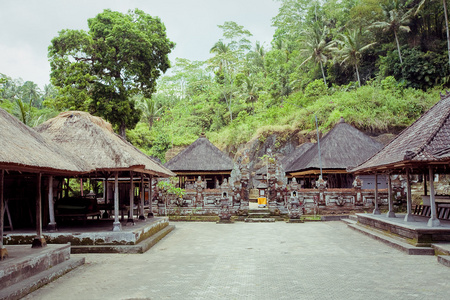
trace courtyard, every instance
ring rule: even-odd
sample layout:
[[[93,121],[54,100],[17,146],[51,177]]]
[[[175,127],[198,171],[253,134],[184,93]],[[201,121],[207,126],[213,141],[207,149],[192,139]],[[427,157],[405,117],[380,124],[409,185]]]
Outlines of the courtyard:
[[[175,223],[176,229],[144,254],[75,254],[74,257],[86,257],[86,264],[70,272],[53,282],[28,295],[25,299],[447,299],[450,286],[450,269],[438,263],[435,256],[415,256],[407,255],[350,229],[342,222],[311,222],[299,224],[288,224],[283,222],[218,224],[212,223]]]

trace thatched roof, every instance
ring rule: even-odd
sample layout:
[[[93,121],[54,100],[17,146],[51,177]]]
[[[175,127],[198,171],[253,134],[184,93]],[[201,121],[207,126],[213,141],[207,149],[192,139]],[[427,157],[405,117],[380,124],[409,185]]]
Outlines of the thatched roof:
[[[320,140],[322,167],[325,170],[340,170],[344,171],[350,166],[356,166],[381,149],[383,145],[375,141],[367,135],[348,124],[342,119]],[[290,165],[286,170],[287,173],[304,172],[310,170],[315,170],[320,169],[320,162],[319,157],[318,144],[314,144],[301,156]]]
[[[206,137],[202,135],[193,143],[166,163],[165,166],[176,173],[192,171],[197,172],[218,172],[223,171],[230,172],[233,168],[234,164],[232,160],[209,141]]]
[[[427,112],[413,123],[382,149],[363,163],[350,171],[360,173],[380,170],[397,169],[402,169],[407,165],[411,167],[425,165],[430,162],[438,164],[440,163],[448,165],[450,158],[450,95],[447,94]]]
[[[34,130],[30,128],[8,113],[4,110],[0,108],[0,168],[19,171],[40,172],[54,174],[73,174],[89,172],[93,169],[82,160],[61,148],[51,141],[46,139]]]
[[[296,147],[294,151],[288,155],[287,154],[281,162],[282,165],[285,170],[290,168],[292,164],[298,160],[302,155],[314,145],[313,143],[304,143]]]
[[[98,117],[93,116],[86,112],[74,111],[62,112],[56,117],[47,121],[35,128],[42,135],[49,138],[66,150],[70,151],[84,160],[96,171],[133,171],[146,173],[164,177],[176,176],[175,174],[150,158],[114,132],[110,124],[102,119]]]

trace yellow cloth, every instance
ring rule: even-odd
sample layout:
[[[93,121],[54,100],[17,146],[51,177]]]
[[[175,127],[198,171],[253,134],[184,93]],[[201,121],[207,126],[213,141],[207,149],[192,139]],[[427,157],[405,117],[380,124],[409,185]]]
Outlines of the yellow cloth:
[[[260,197],[262,198],[258,198],[258,205],[267,205],[266,198],[264,197]]]

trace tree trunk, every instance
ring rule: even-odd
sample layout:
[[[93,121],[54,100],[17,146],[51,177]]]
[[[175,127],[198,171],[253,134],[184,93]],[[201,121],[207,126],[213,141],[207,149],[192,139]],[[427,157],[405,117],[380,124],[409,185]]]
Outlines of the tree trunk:
[[[119,135],[125,139],[126,139],[126,126],[124,122],[122,122],[119,127]]]
[[[444,10],[445,21],[446,27],[447,40],[448,48],[449,63],[450,65],[450,37],[448,23],[448,18],[447,9],[446,0],[443,0]]]
[[[325,85],[326,87],[327,85],[327,84],[324,71],[322,61],[320,61],[320,65],[323,77],[323,78]]]
[[[397,46],[399,58],[400,60],[400,64],[403,65],[401,54],[400,47],[398,39],[397,33],[398,32],[394,31],[394,34]]]
[[[359,87],[361,87],[361,83],[359,73],[358,66],[356,62],[355,65],[355,66],[357,78],[359,85]]]

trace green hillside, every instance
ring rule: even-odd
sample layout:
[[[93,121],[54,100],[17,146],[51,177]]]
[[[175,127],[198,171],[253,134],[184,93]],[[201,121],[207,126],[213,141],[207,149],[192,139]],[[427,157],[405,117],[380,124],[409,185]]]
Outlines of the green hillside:
[[[113,38],[98,37],[99,31],[81,32],[65,31],[52,41],[49,54],[52,65],[52,84],[40,92],[31,82],[23,82],[4,76],[1,106],[32,126],[54,115],[59,111],[70,109],[86,110],[109,120],[122,135],[145,152],[164,160],[166,151],[174,146],[189,145],[204,131],[213,144],[233,152],[240,145],[254,139],[263,139],[271,133],[278,133],[286,139],[299,134],[306,137],[315,127],[315,115],[322,133],[326,132],[343,116],[347,122],[366,132],[375,135],[388,132],[396,133],[413,122],[439,100],[439,95],[450,83],[450,61],[443,1],[409,0],[332,0],[326,1],[280,0],[280,10],[274,12],[273,25],[276,30],[270,45],[250,42],[251,32],[233,21],[218,25],[224,36],[209,48],[212,57],[205,61],[191,61],[181,58],[176,59],[167,73],[167,54],[174,45],[165,35],[164,25],[156,22],[161,33],[157,41],[165,49],[159,58],[163,66],[151,73],[136,62],[137,55],[122,65],[98,60],[99,55],[95,52],[110,46],[105,41],[119,42]],[[102,22],[106,16],[121,26],[129,21],[129,16],[105,10],[94,22]],[[117,54],[121,59],[137,51],[135,46],[124,43],[105,51],[104,57],[110,57],[123,46],[126,51]],[[67,55],[74,55],[69,45],[74,45],[75,49],[86,49],[88,59],[67,59]],[[154,19],[137,10],[132,16],[148,20]],[[142,31],[133,29],[130,34],[139,38],[143,35]],[[111,77],[113,73],[129,75],[125,78]],[[146,85],[141,76],[147,76],[152,85]]]

